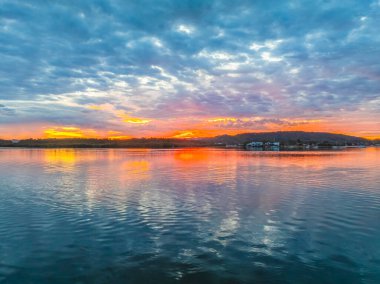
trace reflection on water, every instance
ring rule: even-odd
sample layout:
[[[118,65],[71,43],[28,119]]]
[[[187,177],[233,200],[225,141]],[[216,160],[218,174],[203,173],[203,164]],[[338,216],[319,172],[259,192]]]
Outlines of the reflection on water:
[[[299,152],[259,152],[206,149],[146,150],[0,149],[0,283],[309,283],[380,283],[380,148],[368,148],[343,151]]]
[[[43,151],[43,153],[45,157],[46,164],[62,163],[63,164],[74,164],[76,161],[76,151],[72,149],[48,149]]]

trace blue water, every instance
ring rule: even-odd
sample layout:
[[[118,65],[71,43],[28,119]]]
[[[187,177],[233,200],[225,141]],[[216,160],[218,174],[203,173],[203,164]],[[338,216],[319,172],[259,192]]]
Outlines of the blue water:
[[[331,152],[254,152],[231,150],[200,149],[164,150],[77,150],[0,149],[0,283],[210,283],[374,283],[380,283],[380,148],[370,148]]]

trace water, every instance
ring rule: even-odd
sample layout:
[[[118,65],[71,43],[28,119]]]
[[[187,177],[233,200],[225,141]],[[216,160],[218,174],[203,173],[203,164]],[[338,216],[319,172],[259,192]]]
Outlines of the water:
[[[256,152],[208,149],[162,150],[140,150],[0,149],[0,283],[223,283],[380,283],[380,148],[370,148],[333,152]]]

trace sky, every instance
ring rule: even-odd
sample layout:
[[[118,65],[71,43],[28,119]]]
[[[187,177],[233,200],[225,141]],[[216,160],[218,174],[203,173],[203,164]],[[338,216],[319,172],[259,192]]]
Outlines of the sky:
[[[187,138],[254,132],[299,130],[308,131],[324,131],[347,134],[370,138],[380,138],[380,0],[291,0],[287,1],[253,0],[218,1],[214,0],[37,0],[0,0],[0,138],[88,138],[170,137]]]

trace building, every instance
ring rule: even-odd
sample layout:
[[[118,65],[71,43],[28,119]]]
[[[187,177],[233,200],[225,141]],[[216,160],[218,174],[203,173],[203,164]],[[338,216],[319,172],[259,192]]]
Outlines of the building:
[[[247,148],[262,147],[264,146],[264,143],[263,142],[259,142],[253,141],[255,142],[251,142],[247,144],[246,145]]]
[[[265,146],[272,147],[280,147],[280,142],[267,142],[266,141]]]

